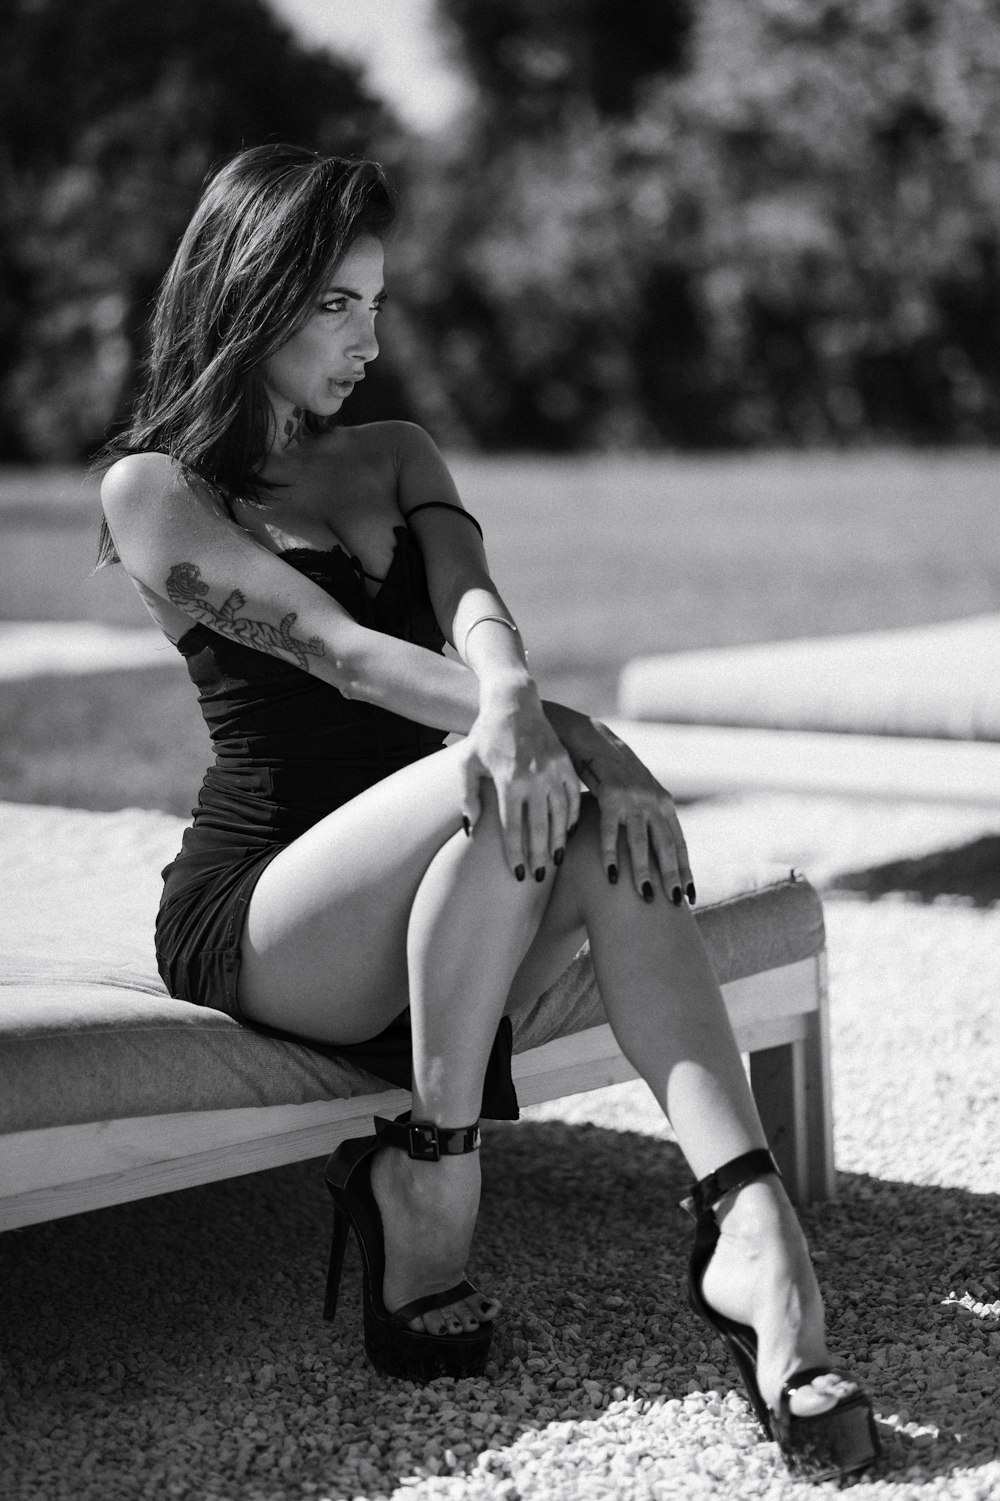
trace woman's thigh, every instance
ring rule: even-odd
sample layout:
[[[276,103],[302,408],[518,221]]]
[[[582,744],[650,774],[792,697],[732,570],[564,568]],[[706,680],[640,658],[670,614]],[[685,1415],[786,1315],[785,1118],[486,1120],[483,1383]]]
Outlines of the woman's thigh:
[[[394,773],[327,816],[275,857],[260,876],[250,901],[242,939],[239,1002],[246,1019],[323,1041],[352,1043],[374,1036],[408,1005],[406,944],[409,919],[416,891],[434,855],[461,827],[461,787],[457,747],[447,748]]]

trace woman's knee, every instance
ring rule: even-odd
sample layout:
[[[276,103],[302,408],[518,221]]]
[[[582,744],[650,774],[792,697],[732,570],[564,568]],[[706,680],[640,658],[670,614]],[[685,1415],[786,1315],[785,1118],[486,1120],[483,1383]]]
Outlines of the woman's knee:
[[[581,833],[600,834],[600,807],[597,797],[588,790],[583,790],[580,797],[580,811],[574,839]]]
[[[630,859],[624,831],[619,828],[617,840],[606,845],[599,801],[588,792],[582,795],[580,816],[575,834],[567,848],[567,857],[559,876],[565,885],[573,887],[582,906],[591,911],[593,902],[608,899],[618,902],[632,896],[642,901]]]
[[[516,859],[502,822],[495,789],[484,789],[482,811],[469,839],[460,833],[456,840],[459,859],[459,878],[463,886],[469,881],[479,887],[485,920],[498,909],[506,911],[508,921],[520,922],[526,941],[530,941],[541,922],[552,896],[557,871],[550,861],[540,881],[527,867],[525,858]]]
[[[534,889],[539,899],[537,910],[539,927],[544,923],[546,931],[560,936],[573,932],[582,935],[585,905],[583,884],[601,871],[600,848],[600,816],[596,800],[588,792],[581,796],[580,814],[572,836],[567,841],[562,859],[557,867],[554,862],[548,865],[541,880],[536,883],[528,874],[524,884]]]
[[[504,828],[495,788],[490,784],[484,784],[481,790],[481,810],[468,838],[469,851],[478,853],[503,870],[519,885],[515,872],[518,862],[523,865],[530,884],[530,874],[527,870],[527,853],[523,850],[518,858],[514,851],[518,840],[510,835],[515,832]]]
[[[591,873],[593,869],[600,870],[602,865],[601,832],[601,815],[597,798],[587,790],[581,794],[579,818],[566,848],[566,858],[560,876],[565,872],[574,876],[584,873]]]

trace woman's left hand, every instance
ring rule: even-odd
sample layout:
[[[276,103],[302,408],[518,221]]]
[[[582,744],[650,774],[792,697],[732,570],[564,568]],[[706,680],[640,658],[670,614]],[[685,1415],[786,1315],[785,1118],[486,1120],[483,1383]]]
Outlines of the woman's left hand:
[[[653,901],[657,884],[673,903],[679,906],[685,894],[691,902],[695,901],[695,890],[686,844],[672,798],[629,747],[604,725],[597,725],[600,741],[585,756],[573,758],[576,770],[599,804],[602,858],[610,881],[617,882],[621,873],[619,868],[622,833],[636,891],[647,901]]]

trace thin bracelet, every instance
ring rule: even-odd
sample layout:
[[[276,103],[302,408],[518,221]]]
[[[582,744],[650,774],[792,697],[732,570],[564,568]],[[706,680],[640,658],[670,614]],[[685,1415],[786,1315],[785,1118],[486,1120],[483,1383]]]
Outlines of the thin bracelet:
[[[485,614],[475,619],[465,631],[461,655],[465,659],[468,636],[475,627],[487,621],[494,621],[505,626],[519,637],[518,627],[510,620],[500,614]]]

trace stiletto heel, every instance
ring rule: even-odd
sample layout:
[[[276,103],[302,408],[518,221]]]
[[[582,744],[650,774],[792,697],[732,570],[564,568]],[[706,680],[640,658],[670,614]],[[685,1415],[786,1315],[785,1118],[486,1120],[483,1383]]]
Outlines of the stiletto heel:
[[[349,1229],[353,1229],[361,1252],[363,1281],[362,1298],[365,1347],[370,1362],[385,1375],[426,1382],[440,1376],[461,1377],[483,1375],[492,1338],[492,1321],[485,1321],[476,1330],[434,1335],[409,1328],[410,1319],[477,1293],[468,1279],[442,1292],[417,1298],[390,1313],[382,1296],[385,1268],[385,1242],[383,1222],[371,1186],[371,1166],[376,1152],[385,1145],[403,1149],[415,1160],[434,1162],[443,1157],[479,1150],[479,1125],[448,1129],[429,1123],[410,1121],[408,1113],[393,1121],[375,1117],[376,1135],[344,1142],[327,1161],[326,1180],[334,1201],[334,1228],[324,1310],[326,1319],[334,1318]]]
[[[828,1366],[811,1366],[796,1371],[783,1385],[777,1413],[764,1401],[757,1377],[757,1338],[753,1328],[721,1315],[708,1304],[702,1292],[703,1279],[721,1234],[713,1208],[721,1199],[767,1174],[781,1175],[770,1152],[760,1148],[737,1157],[694,1185],[682,1206],[696,1219],[696,1235],[689,1266],[688,1298],[694,1311],[722,1337],[739,1371],[755,1414],[767,1436],[777,1441],[791,1470],[816,1481],[842,1476],[866,1468],[878,1458],[880,1447],[869,1399],[859,1390],[841,1399],[833,1408],[815,1416],[798,1416],[791,1412],[792,1393],[818,1376],[838,1373]]]
[[[323,1312],[324,1320],[333,1321],[335,1317],[340,1283],[351,1221],[334,1196],[333,1233]]]

